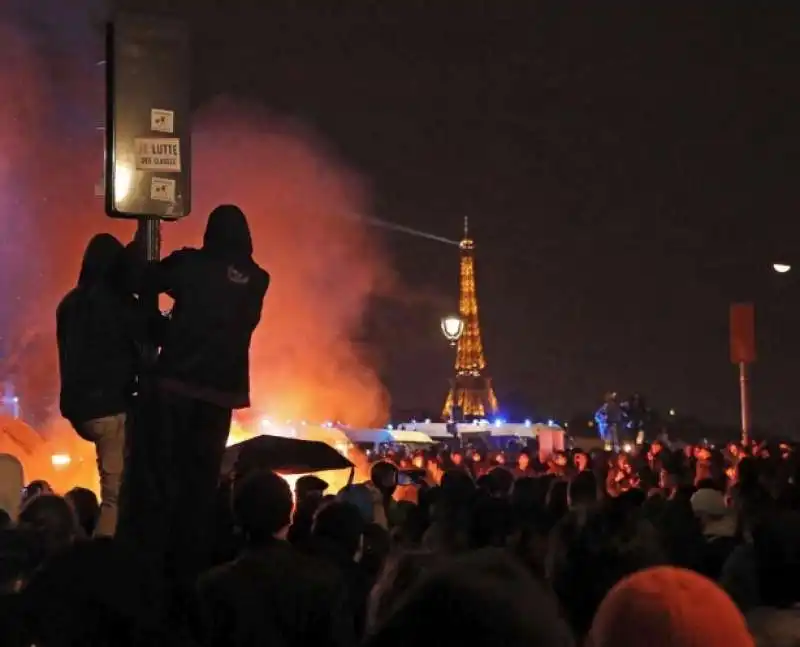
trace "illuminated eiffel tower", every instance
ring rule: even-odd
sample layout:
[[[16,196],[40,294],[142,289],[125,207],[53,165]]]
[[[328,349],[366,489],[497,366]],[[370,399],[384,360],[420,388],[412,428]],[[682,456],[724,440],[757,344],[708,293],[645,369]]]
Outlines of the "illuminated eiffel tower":
[[[443,411],[443,417],[446,421],[454,420],[478,419],[497,414],[499,407],[490,378],[485,374],[486,362],[480,332],[475,274],[475,243],[469,236],[468,221],[465,217],[464,230],[464,237],[460,243],[460,285],[459,314],[464,323],[463,333],[458,341],[455,368],[456,373],[446,400]]]

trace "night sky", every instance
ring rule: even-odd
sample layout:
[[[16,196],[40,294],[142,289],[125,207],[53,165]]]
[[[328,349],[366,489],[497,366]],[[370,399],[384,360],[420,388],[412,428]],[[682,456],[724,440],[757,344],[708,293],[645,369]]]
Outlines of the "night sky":
[[[371,186],[376,217],[457,239],[465,216],[470,217],[478,254],[478,285],[484,342],[500,402],[535,415],[563,417],[599,406],[604,390],[643,391],[653,405],[722,424],[738,420],[737,374],[728,357],[728,302],[753,297],[758,305],[759,362],[753,372],[753,404],[756,425],[800,426],[800,407],[793,370],[800,353],[800,271],[779,278],[769,272],[769,263],[797,251],[800,80],[799,2],[623,2],[445,1],[315,2],[178,0],[167,4],[189,20],[195,35],[197,104],[218,93],[248,98],[312,125]],[[363,335],[376,348],[396,410],[441,409],[453,358],[438,329],[438,317],[457,307],[457,249],[426,240],[387,232],[386,244],[405,288],[377,302]],[[152,4],[131,0],[124,5],[146,9]]]

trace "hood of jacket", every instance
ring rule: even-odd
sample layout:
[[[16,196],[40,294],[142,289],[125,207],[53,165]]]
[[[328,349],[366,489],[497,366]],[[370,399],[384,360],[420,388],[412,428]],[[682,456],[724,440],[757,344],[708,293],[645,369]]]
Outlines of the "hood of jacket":
[[[252,257],[253,247],[250,229],[245,215],[236,205],[221,205],[214,209],[209,216],[203,240],[203,250],[218,258],[229,261],[246,260]]]
[[[84,254],[78,281],[78,286],[89,286],[107,280],[122,256],[124,248],[121,242],[111,234],[103,233],[94,236],[88,244]]]

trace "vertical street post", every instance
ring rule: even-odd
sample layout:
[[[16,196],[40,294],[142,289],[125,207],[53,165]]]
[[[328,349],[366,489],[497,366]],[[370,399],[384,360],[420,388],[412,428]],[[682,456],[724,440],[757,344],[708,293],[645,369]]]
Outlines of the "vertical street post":
[[[168,18],[120,13],[106,28],[106,87],[105,210],[109,217],[135,219],[138,223],[137,239],[143,244],[146,260],[153,262],[160,259],[160,225],[162,221],[177,220],[190,214],[191,202],[190,45],[188,32],[181,23]]]
[[[730,350],[732,363],[738,366],[739,372],[740,403],[742,444],[746,446],[749,442],[752,422],[751,418],[749,384],[749,366],[756,361],[755,318],[755,311],[753,303],[735,303],[730,306]]]
[[[190,40],[188,32],[180,22],[164,17],[119,13],[106,27],[106,77],[105,174],[104,188],[105,210],[109,217],[137,220],[136,250],[142,264],[160,261],[161,222],[181,219],[191,212]],[[160,449],[155,391],[151,378],[158,351],[155,340],[142,343],[137,401],[131,412],[129,444],[120,503],[119,535],[136,543],[156,560],[160,559],[158,534],[164,532],[165,514],[159,504],[164,495],[163,470],[155,467],[167,462]],[[159,315],[158,294],[140,288],[139,305],[147,321]]]

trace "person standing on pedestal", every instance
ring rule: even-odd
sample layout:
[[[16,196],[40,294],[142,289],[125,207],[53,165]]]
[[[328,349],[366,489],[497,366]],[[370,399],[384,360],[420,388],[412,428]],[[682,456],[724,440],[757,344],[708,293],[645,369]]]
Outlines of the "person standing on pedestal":
[[[144,332],[137,324],[137,311],[135,299],[126,289],[123,271],[123,245],[111,234],[98,234],[91,239],[84,255],[77,286],[66,295],[57,308],[56,316],[60,382],[60,407],[62,415],[70,422],[81,437],[93,443],[96,448],[101,490],[101,512],[94,534],[102,536],[114,536],[117,527],[119,494],[122,483],[126,440],[126,425],[136,378],[138,359],[135,338]]]
[[[244,213],[234,205],[223,205],[213,210],[208,219],[202,248],[177,250],[146,270],[142,294],[165,293],[173,298],[174,306],[164,331],[154,377],[155,395],[151,420],[156,428],[142,432],[158,434],[166,452],[160,466],[166,485],[166,561],[172,576],[180,580],[192,578],[204,567],[212,542],[210,513],[218,482],[233,410],[250,407],[249,352],[252,335],[259,321],[270,277],[252,258],[253,248],[250,230]]]

